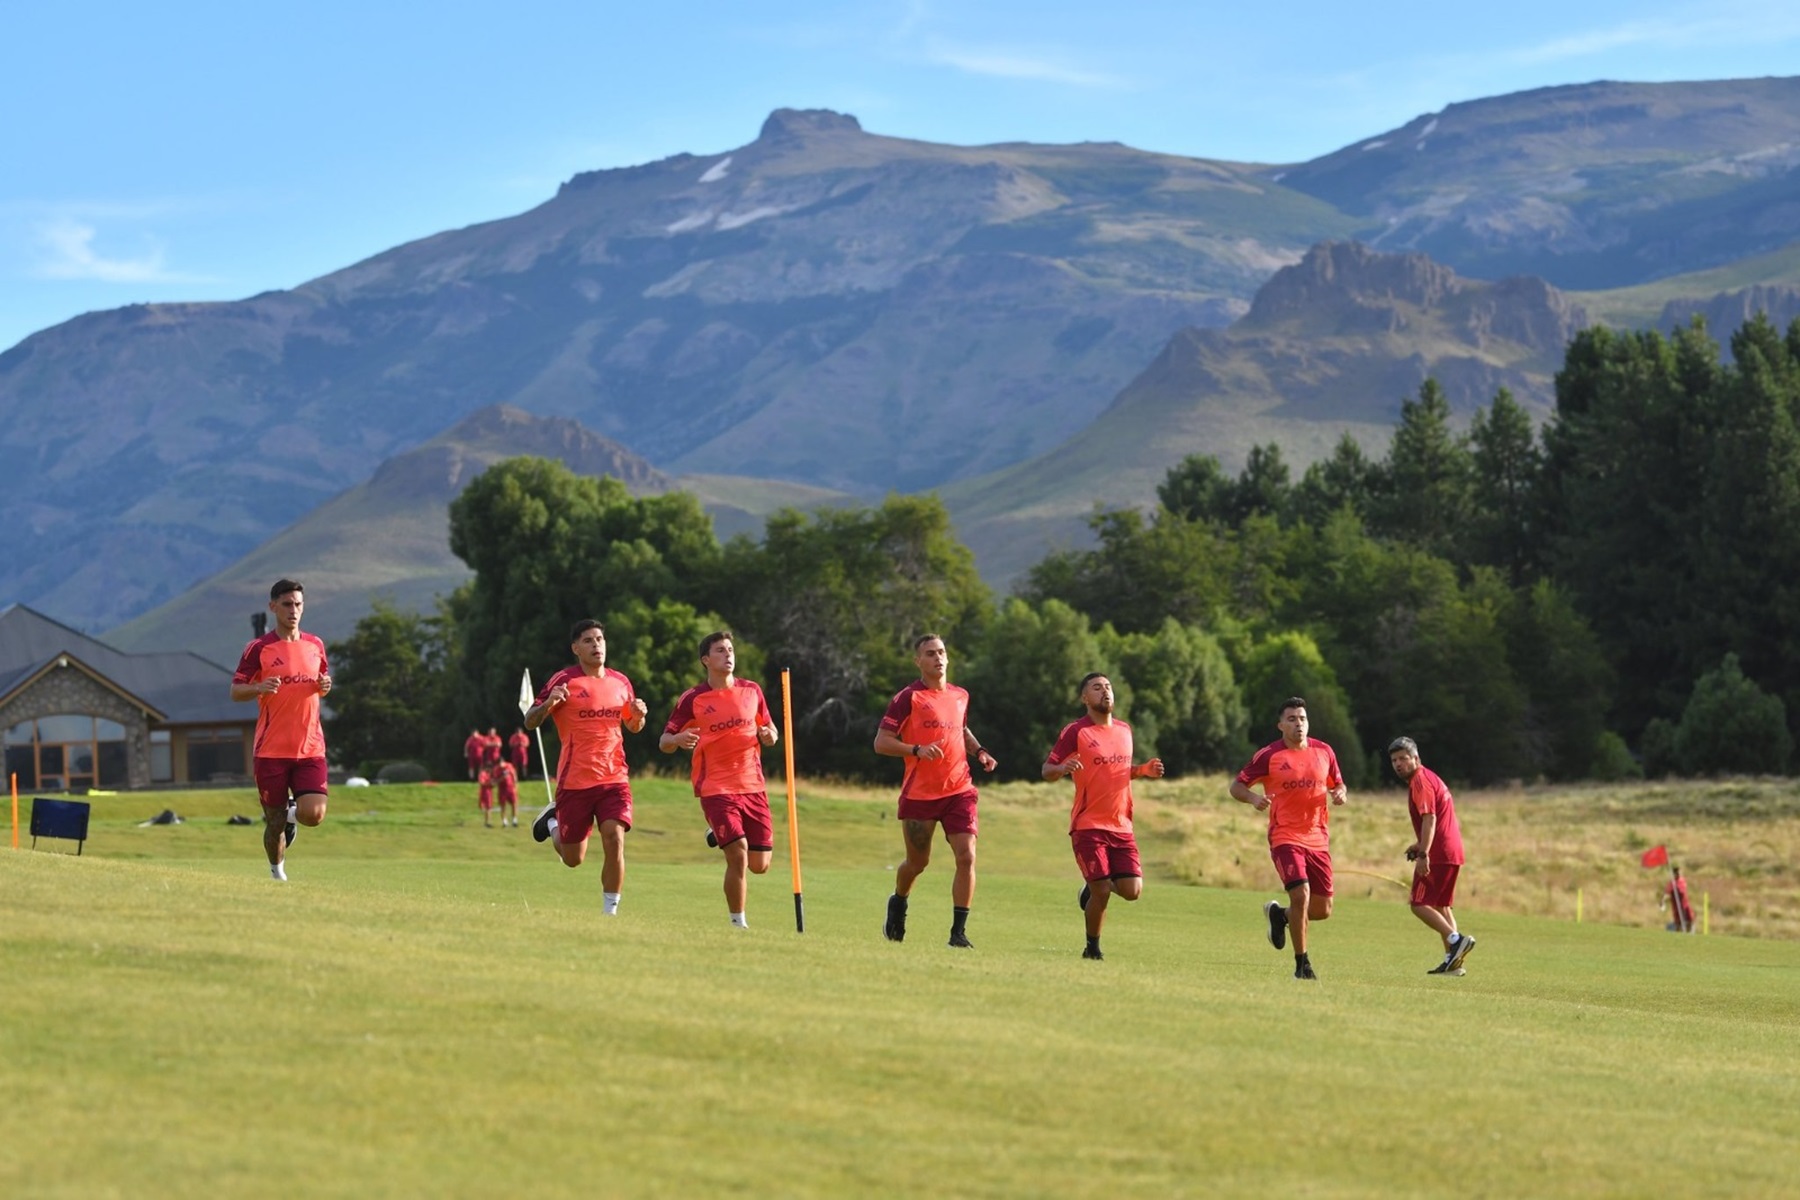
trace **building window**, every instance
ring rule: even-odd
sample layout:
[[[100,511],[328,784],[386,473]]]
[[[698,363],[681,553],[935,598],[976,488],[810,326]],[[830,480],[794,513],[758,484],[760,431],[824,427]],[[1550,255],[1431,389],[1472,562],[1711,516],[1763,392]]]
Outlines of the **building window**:
[[[150,777],[152,782],[157,783],[173,782],[174,776],[173,769],[172,736],[170,730],[154,730],[149,733],[150,751]]]
[[[82,714],[57,714],[18,724],[5,732],[6,771],[18,774],[20,786],[40,790],[69,790],[126,785],[129,777],[125,728],[119,723]]]
[[[188,777],[189,782],[206,782],[218,777],[241,778],[246,774],[243,733],[238,729],[193,729],[186,734]]]

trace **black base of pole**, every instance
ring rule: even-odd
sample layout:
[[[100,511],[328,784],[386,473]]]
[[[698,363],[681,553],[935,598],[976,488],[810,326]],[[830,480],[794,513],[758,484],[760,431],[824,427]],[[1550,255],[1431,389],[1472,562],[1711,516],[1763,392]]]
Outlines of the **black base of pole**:
[[[794,904],[796,933],[804,933],[804,911],[802,894],[797,892],[794,895]]]

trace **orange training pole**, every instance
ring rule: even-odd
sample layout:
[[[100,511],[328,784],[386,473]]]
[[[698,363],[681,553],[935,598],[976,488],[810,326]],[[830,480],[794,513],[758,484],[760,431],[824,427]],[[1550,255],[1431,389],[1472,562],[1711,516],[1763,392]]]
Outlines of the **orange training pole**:
[[[781,675],[785,766],[789,841],[796,928],[797,933],[804,933],[804,919],[795,780],[794,753],[790,671],[784,667]]]

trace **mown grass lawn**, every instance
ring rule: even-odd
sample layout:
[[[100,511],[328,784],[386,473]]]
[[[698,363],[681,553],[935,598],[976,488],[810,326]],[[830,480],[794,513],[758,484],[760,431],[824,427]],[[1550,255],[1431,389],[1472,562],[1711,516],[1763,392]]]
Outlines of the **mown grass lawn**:
[[[1175,793],[1146,801],[1151,876],[1144,900],[1110,915],[1104,963],[1081,962],[1075,874],[1052,789],[995,789],[983,812],[983,872],[968,954],[947,949],[948,864],[921,879],[905,944],[885,943],[878,929],[899,840],[885,800],[851,788],[804,800],[807,933],[794,934],[785,859],[752,886],[752,930],[730,930],[696,808],[677,781],[642,782],[622,917],[599,918],[597,870],[565,870],[523,830],[484,830],[461,788],[338,790],[326,826],[300,834],[283,887],[260,866],[259,830],[224,825],[227,813],[256,811],[247,791],[96,799],[96,832],[84,856],[0,851],[0,1088],[9,1116],[0,1193],[9,1196],[309,1195],[1250,1196],[1789,1195],[1800,1173],[1800,945],[1776,939],[1698,938],[1464,906],[1464,925],[1480,937],[1465,979],[1426,978],[1436,944],[1383,884],[1343,893],[1337,916],[1315,932],[1319,984],[1303,985],[1262,938],[1258,892],[1186,885],[1170,875],[1195,834],[1175,818],[1196,804]],[[135,825],[166,804],[190,819],[176,828]]]

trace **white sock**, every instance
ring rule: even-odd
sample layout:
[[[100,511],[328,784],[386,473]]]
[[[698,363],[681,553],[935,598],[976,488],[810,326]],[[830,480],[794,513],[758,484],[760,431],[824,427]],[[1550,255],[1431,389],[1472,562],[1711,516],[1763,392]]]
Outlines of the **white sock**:
[[[603,892],[603,915],[617,915],[621,897],[619,892]]]
[[[551,817],[547,824],[548,835],[546,841],[553,843],[558,840],[558,824],[556,818]]]
[[[748,928],[747,917],[746,912],[730,913],[730,920],[732,925],[742,928]]]
[[[277,863],[271,865],[270,869],[271,875],[274,880],[286,882],[287,880],[283,863]]]

